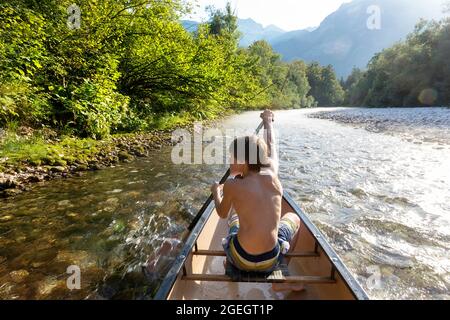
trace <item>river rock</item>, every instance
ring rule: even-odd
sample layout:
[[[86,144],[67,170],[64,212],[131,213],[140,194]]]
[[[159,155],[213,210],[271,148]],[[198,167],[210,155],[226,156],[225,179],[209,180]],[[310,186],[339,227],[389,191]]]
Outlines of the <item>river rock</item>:
[[[25,136],[29,137],[32,136],[35,130],[33,128],[25,126],[20,126],[17,130],[17,131],[21,136]]]
[[[44,264],[45,266],[45,262],[34,262],[32,263],[31,264],[32,268],[38,269],[39,268],[43,266]]]
[[[135,147],[134,153],[136,156],[141,157],[145,157],[147,155],[144,147],[140,146],[136,148]]]
[[[68,267],[70,265],[76,265],[83,269],[84,268],[91,267],[96,265],[95,260],[90,256],[88,252],[84,251],[67,251],[63,250],[65,251],[59,251],[55,260],[58,262],[63,262],[68,263]]]
[[[38,286],[38,294],[43,297],[47,296],[47,295],[51,294],[52,291],[59,286],[63,287],[64,285],[64,281],[59,281],[54,277],[48,277],[43,280],[44,281],[39,282]]]
[[[0,190],[3,190],[7,188],[6,186],[7,182],[7,180],[3,178],[0,178]]]
[[[132,199],[140,198],[138,197],[142,194],[140,192],[136,191],[130,191],[126,193],[125,196],[127,198],[134,198]]]
[[[106,167],[100,164],[96,163],[92,165],[91,164],[91,169],[95,171],[97,171],[101,170],[105,168]]]
[[[122,161],[129,161],[134,159],[134,157],[127,152],[125,151],[120,151],[118,155],[119,159]]]
[[[103,209],[106,212],[112,212],[116,210],[118,208],[119,204],[119,199],[117,198],[110,198],[105,201]]]
[[[106,192],[108,194],[117,194],[122,192],[124,190],[120,189],[114,189],[114,190]],[[109,200],[108,198],[108,200],[107,203]]]
[[[69,200],[63,200],[58,202],[58,206],[63,207],[71,207],[73,206]]]
[[[114,197],[110,198],[108,198],[105,203],[109,205],[114,205],[114,206],[119,204],[119,199]]]
[[[15,241],[18,243],[25,243],[27,239],[27,237],[25,236],[19,236],[15,238]]]
[[[24,282],[29,275],[29,272],[26,270],[17,270],[16,271],[12,271],[9,275],[12,281],[13,281],[16,283],[20,283]]]
[[[28,182],[35,183],[41,182],[45,180],[44,177],[45,176],[37,175],[34,175],[30,176],[27,180]]]
[[[0,248],[10,246],[8,245],[14,244],[14,240],[10,239],[5,239],[7,238],[0,237]]]
[[[15,286],[16,285],[10,282],[5,282],[7,283],[2,283],[2,285],[0,287],[0,299],[5,300],[11,299],[11,295],[14,289]]]
[[[22,190],[16,189],[7,189],[3,191],[4,198],[5,197],[13,197],[18,195],[22,193]]]
[[[8,222],[14,219],[14,217],[10,215],[5,215],[7,216],[0,217],[0,222]]]
[[[0,178],[0,190],[8,189],[11,188],[15,188],[17,186],[17,182],[14,180],[10,178]]]
[[[140,221],[138,220],[135,220],[128,222],[128,226],[131,231],[136,231],[141,229],[142,227],[142,225]]]
[[[51,170],[52,172],[57,173],[62,173],[66,171],[66,168],[62,166],[54,166],[56,167],[52,167]]]
[[[80,172],[81,171],[85,171],[89,170],[89,169],[88,165],[84,164],[81,164],[77,165],[77,166],[75,170],[76,171]]]
[[[161,202],[157,202],[156,201],[155,206],[159,208],[163,207],[165,203],[160,201]]]

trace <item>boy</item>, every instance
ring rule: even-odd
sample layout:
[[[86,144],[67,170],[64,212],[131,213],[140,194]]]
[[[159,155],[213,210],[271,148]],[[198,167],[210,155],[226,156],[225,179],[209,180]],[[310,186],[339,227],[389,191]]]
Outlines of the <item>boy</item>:
[[[240,177],[240,179],[229,180],[224,185],[214,184],[211,189],[213,194],[218,215],[223,219],[229,219],[230,233],[229,237],[224,240],[224,247],[228,261],[240,270],[251,272],[270,272],[277,266],[280,256],[289,252],[290,242],[296,237],[300,224],[300,219],[295,213],[288,213],[281,218],[283,189],[278,177],[279,163],[274,139],[273,124],[274,115],[269,109],[260,115],[263,120],[265,132],[265,141],[255,136],[239,138],[234,141],[231,146],[231,176]],[[238,215],[228,216],[233,208]],[[292,290],[302,290],[303,287],[288,287]]]

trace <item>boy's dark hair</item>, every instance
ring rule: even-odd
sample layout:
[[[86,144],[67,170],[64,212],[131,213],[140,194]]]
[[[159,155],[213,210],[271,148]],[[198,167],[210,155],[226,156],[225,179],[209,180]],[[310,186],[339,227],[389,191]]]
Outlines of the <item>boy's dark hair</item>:
[[[267,146],[264,140],[255,136],[246,136],[244,137],[236,138],[231,145],[230,152],[238,162],[240,164],[248,164],[249,170],[255,172],[259,173],[262,168],[270,167],[267,149]]]

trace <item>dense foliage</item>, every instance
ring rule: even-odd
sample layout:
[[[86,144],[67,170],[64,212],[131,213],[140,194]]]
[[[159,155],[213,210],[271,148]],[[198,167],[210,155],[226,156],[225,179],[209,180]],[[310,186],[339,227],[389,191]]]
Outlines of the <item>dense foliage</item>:
[[[309,66],[300,61],[285,64],[266,42],[260,41],[245,49],[238,46],[240,34],[237,30],[237,19],[229,4],[224,10],[210,9],[211,19],[192,33],[184,29],[179,19],[188,9],[181,0],[156,1],[122,0],[78,0],[77,4],[81,10],[79,20],[71,0],[7,0],[0,5],[0,125],[15,124],[37,127],[51,127],[63,133],[100,139],[114,132],[131,132],[173,126],[197,119],[212,118],[233,110],[268,107],[279,108],[309,107],[317,105],[332,105],[340,102],[341,90],[331,67]]]
[[[339,104],[343,102],[345,92],[344,91],[340,83],[337,79],[332,66],[322,67],[317,63],[311,63],[308,67],[308,80],[311,86],[311,95],[314,96],[320,106],[334,106]]]
[[[344,85],[347,90],[346,103],[353,106],[417,106],[450,105],[450,19],[445,19],[439,22],[433,21],[421,21],[405,41],[398,44],[375,55],[368,65],[367,70],[354,69]]]

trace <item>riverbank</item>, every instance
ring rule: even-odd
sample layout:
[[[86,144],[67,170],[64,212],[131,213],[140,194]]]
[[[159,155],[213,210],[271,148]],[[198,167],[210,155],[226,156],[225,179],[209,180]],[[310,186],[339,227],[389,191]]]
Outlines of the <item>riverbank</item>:
[[[82,176],[84,172],[95,171],[133,161],[138,158],[148,157],[153,151],[175,144],[172,140],[172,131],[179,129],[184,129],[192,133],[195,123],[200,122],[205,127],[213,127],[226,117],[240,112],[225,111],[220,115],[207,119],[199,120],[189,115],[183,115],[163,117],[158,118],[152,125],[153,129],[143,132],[120,134],[113,134],[102,140],[72,136],[67,136],[48,128],[40,129],[35,129],[25,126],[0,129],[0,198],[9,198],[30,190],[34,186],[51,180],[76,176]]]
[[[149,133],[130,134],[122,135],[114,135],[104,140],[81,139],[70,137],[61,138],[30,135],[17,135],[13,139],[9,138],[3,142],[0,152],[0,197],[8,198],[29,190],[35,185],[50,180],[69,177],[75,175],[81,175],[86,171],[100,170],[108,167],[112,167],[122,162],[129,162],[139,157],[146,157],[150,152],[171,144],[171,134],[167,131],[157,131]]]
[[[53,131],[42,131],[36,132],[30,128],[23,127],[13,134],[2,133],[4,138],[0,138],[0,197],[8,198],[29,190],[35,185],[47,181],[60,178],[65,178],[75,175],[81,176],[85,171],[101,170],[108,167],[112,167],[122,162],[129,162],[139,157],[147,157],[150,152],[171,144],[171,133],[167,131],[157,131],[146,133],[113,135],[103,140],[83,139],[72,137],[57,137]]]

